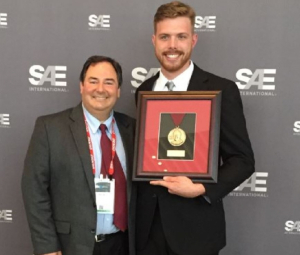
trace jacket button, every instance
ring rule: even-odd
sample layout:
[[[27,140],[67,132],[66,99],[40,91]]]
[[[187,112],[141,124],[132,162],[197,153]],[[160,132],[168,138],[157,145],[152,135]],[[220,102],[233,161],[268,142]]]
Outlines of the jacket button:
[[[95,209],[96,207],[96,203],[94,201],[93,206]]]
[[[153,193],[152,198],[157,198],[157,196],[158,195],[154,194]]]
[[[93,230],[92,228],[91,233],[91,234],[95,234],[96,233],[94,228]]]

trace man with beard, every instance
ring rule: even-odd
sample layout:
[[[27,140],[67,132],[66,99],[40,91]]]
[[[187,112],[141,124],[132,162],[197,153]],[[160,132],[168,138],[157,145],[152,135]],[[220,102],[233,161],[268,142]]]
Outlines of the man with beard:
[[[210,91],[222,90],[220,137],[219,151],[220,161],[217,184],[193,183],[191,179],[183,176],[165,177],[161,180],[151,181],[150,183],[142,182],[137,183],[136,232],[136,247],[138,255],[216,255],[226,245],[225,234],[225,219],[222,198],[254,173],[254,158],[247,130],[239,91],[235,83],[226,79],[216,76],[201,69],[190,60],[192,51],[197,42],[197,36],[194,32],[195,11],[189,6],[180,2],[172,2],[159,7],[154,17],[154,34],[152,38],[156,56],[161,65],[161,70],[154,76],[146,81],[137,89],[136,94],[140,91],[193,91],[206,90]],[[172,82],[172,89],[168,86]]]
[[[23,197],[33,244],[34,254],[53,255],[128,255],[128,236],[132,236],[132,223],[128,218],[127,203],[130,199],[131,187],[132,160],[135,124],[135,120],[128,116],[113,110],[116,103],[119,98],[122,81],[122,69],[118,62],[108,57],[100,56],[92,56],[84,63],[80,76],[80,91],[82,101],[76,107],[65,110],[61,112],[37,118],[35,127],[26,156],[22,181]]]

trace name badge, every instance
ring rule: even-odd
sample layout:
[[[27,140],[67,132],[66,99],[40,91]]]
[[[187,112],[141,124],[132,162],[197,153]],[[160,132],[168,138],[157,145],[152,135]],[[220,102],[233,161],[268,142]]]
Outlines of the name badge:
[[[114,210],[115,192],[115,180],[113,179],[111,180],[107,178],[103,179],[102,175],[100,175],[100,178],[96,178],[94,179],[95,185],[96,199],[97,213],[104,214],[114,214]]]

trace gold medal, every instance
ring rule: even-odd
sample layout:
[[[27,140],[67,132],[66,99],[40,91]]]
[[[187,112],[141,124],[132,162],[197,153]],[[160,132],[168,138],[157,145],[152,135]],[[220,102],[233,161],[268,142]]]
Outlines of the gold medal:
[[[186,135],[185,131],[180,128],[179,129],[179,126],[170,131],[168,135],[168,140],[171,145],[175,146],[179,146],[183,144],[186,140]]]

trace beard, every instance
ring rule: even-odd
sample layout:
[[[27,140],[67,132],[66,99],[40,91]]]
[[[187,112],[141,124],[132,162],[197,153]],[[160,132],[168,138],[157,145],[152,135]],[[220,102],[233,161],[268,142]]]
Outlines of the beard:
[[[176,50],[172,50],[174,51],[168,51],[161,53],[155,51],[156,56],[161,65],[162,68],[168,72],[172,73],[176,72],[180,70],[190,61],[191,53],[192,52],[187,52],[185,55],[184,52]],[[167,59],[167,55],[173,55],[171,54],[178,55],[178,59],[173,61],[170,61]]]

